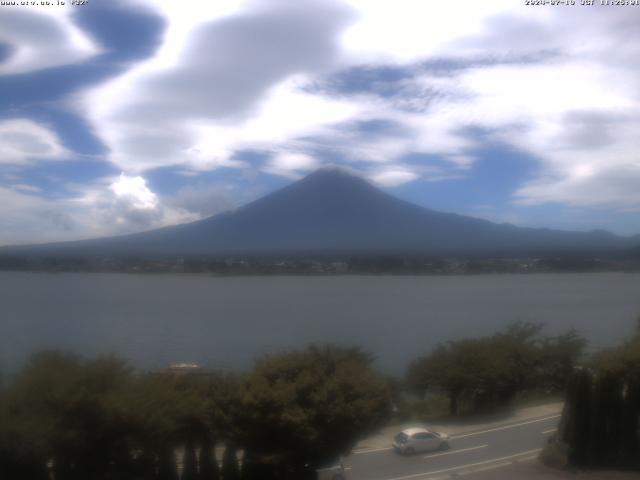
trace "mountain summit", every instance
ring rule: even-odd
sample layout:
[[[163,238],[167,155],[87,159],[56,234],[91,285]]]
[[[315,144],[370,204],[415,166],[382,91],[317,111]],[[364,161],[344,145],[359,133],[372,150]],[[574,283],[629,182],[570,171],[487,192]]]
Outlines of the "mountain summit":
[[[629,247],[639,243],[637,238],[622,238],[606,232],[575,232],[517,227],[459,215],[434,211],[398,199],[376,188],[365,180],[342,169],[331,168],[319,170],[288,186],[235,210],[194,222],[131,235],[92,240],[2,249],[6,252],[88,255],[178,255],[287,254],[321,252],[366,253],[411,253],[453,255],[479,254],[490,255],[520,255],[609,251]]]

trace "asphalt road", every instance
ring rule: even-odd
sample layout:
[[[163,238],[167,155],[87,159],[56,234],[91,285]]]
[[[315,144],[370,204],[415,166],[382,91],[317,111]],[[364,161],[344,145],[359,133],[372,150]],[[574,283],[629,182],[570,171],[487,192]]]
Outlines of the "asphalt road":
[[[518,464],[536,459],[547,438],[554,432],[559,420],[559,415],[524,420],[520,422],[452,436],[450,450],[427,453],[421,453],[408,457],[399,455],[390,448],[362,451],[352,454],[345,461],[347,480],[436,480],[454,478],[463,475],[472,478],[491,471],[498,472]]]

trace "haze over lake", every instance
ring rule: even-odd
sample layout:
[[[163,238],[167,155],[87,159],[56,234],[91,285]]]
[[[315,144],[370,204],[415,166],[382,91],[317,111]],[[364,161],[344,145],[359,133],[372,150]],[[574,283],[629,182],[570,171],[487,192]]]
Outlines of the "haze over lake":
[[[66,273],[62,274],[0,272],[1,331],[0,336],[0,371],[13,371],[32,351],[48,348],[68,349],[86,355],[117,353],[141,369],[159,367],[178,361],[190,361],[217,368],[240,369],[249,367],[258,355],[275,350],[303,345],[309,342],[334,342],[360,345],[378,355],[378,367],[389,373],[402,373],[409,362],[441,341],[491,334],[513,320],[524,319],[546,322],[550,334],[574,327],[589,339],[592,349],[612,345],[628,337],[640,312],[640,274],[615,273],[448,276],[229,277]]]

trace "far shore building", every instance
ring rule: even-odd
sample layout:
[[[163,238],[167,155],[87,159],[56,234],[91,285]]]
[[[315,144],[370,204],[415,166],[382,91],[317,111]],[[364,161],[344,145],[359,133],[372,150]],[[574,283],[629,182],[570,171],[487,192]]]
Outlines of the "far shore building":
[[[176,378],[188,376],[212,376],[216,373],[210,369],[206,369],[199,365],[194,363],[189,363],[182,362],[170,364],[168,367],[151,371],[150,374],[157,376],[163,376],[172,378]]]

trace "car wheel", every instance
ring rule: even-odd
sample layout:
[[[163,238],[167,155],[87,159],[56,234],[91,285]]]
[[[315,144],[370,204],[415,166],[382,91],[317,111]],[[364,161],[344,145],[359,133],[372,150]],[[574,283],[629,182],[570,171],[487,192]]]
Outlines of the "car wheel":
[[[442,442],[439,447],[440,450],[445,451],[443,450],[448,450],[450,447],[449,443],[447,442]]]
[[[405,455],[410,456],[415,454],[415,451],[413,447],[408,447],[404,452]]]

